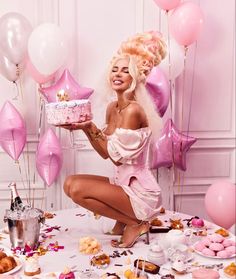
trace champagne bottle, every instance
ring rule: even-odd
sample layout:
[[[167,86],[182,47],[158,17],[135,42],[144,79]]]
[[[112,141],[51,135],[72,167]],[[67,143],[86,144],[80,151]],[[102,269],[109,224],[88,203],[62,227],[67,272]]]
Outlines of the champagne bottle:
[[[19,210],[23,207],[23,203],[17,191],[16,184],[17,183],[13,182],[9,184],[9,185],[11,192],[11,203],[10,208],[13,212],[15,210]]]

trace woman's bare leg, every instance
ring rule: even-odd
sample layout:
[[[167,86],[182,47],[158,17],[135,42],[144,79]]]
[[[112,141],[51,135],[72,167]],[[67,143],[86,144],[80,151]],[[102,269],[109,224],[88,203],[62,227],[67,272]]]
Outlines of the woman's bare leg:
[[[65,192],[73,201],[81,206],[99,214],[119,221],[126,224],[137,224],[139,221],[135,216],[128,196],[126,194],[121,187],[114,185],[110,184],[108,178],[99,176],[89,175],[74,175],[68,177],[65,182],[64,187]]]

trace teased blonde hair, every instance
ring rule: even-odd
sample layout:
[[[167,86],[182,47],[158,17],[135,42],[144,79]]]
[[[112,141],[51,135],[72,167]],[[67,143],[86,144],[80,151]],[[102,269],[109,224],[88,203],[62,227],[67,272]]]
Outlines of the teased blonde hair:
[[[132,82],[130,86],[124,93],[135,92],[135,97],[137,102],[141,105],[145,112],[148,120],[149,126],[152,131],[152,137],[154,141],[159,135],[162,125],[162,121],[160,117],[157,112],[153,102],[145,87],[146,78],[149,74],[154,66],[157,66],[164,58],[166,54],[166,44],[160,34],[156,32],[145,32],[147,33],[137,34],[126,41],[122,43],[117,53],[113,58],[110,65],[109,74],[113,66],[117,60],[124,58],[129,58],[129,72],[132,77]]]

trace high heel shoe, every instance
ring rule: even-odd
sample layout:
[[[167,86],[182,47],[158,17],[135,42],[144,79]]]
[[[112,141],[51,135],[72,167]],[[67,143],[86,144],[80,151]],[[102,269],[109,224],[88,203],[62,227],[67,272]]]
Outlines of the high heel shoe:
[[[116,248],[129,248],[133,247],[136,242],[143,236],[145,235],[145,244],[149,244],[149,223],[147,222],[142,222],[136,225],[132,225],[131,227],[137,227],[143,225],[147,226],[146,227],[140,231],[138,235],[130,242],[129,243],[125,243],[122,239],[122,236],[120,240],[113,240],[111,241],[111,245]]]
[[[116,233],[112,230],[106,232],[103,234],[108,235],[122,235],[122,233]]]

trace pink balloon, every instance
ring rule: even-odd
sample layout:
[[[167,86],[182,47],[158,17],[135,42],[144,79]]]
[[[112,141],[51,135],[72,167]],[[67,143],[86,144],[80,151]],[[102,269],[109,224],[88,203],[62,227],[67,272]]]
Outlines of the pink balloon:
[[[168,119],[166,122],[160,137],[155,146],[156,148],[154,151],[154,157],[153,161],[152,168],[166,167],[170,167],[174,165],[178,168],[184,171],[186,170],[186,154],[192,145],[196,142],[195,138],[181,134],[177,129],[171,119]]]
[[[53,131],[53,130],[49,128],[40,140],[36,154],[36,167],[39,174],[46,184],[49,186],[55,181],[61,169],[62,165],[62,152],[60,143],[57,137]]]
[[[40,84],[46,83],[54,78],[56,73],[55,73],[48,75],[41,74],[34,66],[31,62],[32,61],[28,60],[26,68],[27,71],[36,82]]]
[[[170,91],[169,81],[167,77],[163,71],[158,67],[153,67],[152,71],[151,72],[148,76],[146,80],[146,85],[145,85],[153,101],[154,101],[155,107],[157,111],[161,117],[163,116],[167,108],[169,103]]]
[[[175,8],[179,5],[180,1],[181,0],[154,0],[155,3],[162,9],[167,11],[171,10]]]
[[[199,6],[191,2],[185,2],[181,4],[173,11],[173,12],[170,17],[170,31],[175,40],[181,45],[186,46],[190,45],[191,44],[196,41],[202,28],[203,22],[203,17],[204,19],[203,13]]]
[[[40,91],[49,103],[54,102],[69,100],[88,99],[89,96],[93,93],[93,89],[84,87],[81,87],[75,80],[70,73],[68,69],[65,69],[59,80],[53,85],[48,87],[43,88],[42,87]]]
[[[20,114],[14,106],[8,101],[7,101],[2,108],[0,112],[0,144],[2,148],[9,156],[15,160],[19,160],[18,159],[22,152],[24,148],[26,141],[26,128],[24,120]]]
[[[224,181],[217,181],[210,186],[207,191],[205,197],[205,206],[207,213],[214,223],[226,229],[228,229],[235,224],[236,220],[236,210],[235,212],[236,204],[236,186],[230,182]]]

